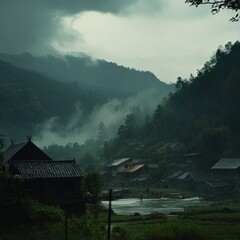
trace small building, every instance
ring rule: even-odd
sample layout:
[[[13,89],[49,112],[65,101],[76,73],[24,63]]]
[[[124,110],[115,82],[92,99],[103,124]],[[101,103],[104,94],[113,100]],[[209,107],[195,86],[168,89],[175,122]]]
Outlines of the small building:
[[[85,205],[82,190],[82,184],[83,174],[75,160],[54,161],[31,141],[29,138],[28,141],[19,143],[13,144],[3,153],[4,161],[5,171],[10,174],[16,179],[23,182],[25,191],[28,194],[34,199],[46,204],[58,205],[63,208],[72,211],[76,211],[79,213],[85,213]]]
[[[171,175],[166,178],[167,184],[170,186],[175,187],[179,184],[178,177],[184,172],[182,171],[178,170],[180,171],[176,171],[171,174]]]
[[[221,175],[221,179],[226,182],[229,182],[233,189],[234,188],[235,188],[240,181],[240,159],[238,158],[225,158],[221,159],[215,164],[211,167],[211,171],[215,174]]]
[[[216,197],[220,197],[232,194],[234,190],[232,185],[231,185],[227,182],[220,180],[208,180],[204,182],[206,184],[202,186],[201,196],[206,199],[211,199]]]
[[[136,182],[146,182],[148,178],[147,179],[147,174],[149,170],[146,164],[140,164],[140,161],[135,161],[130,158],[121,158],[123,159],[118,159],[116,160],[111,164],[107,166],[107,170],[105,176],[108,178],[116,178],[116,179],[129,181]]]
[[[120,158],[122,159],[117,159],[111,164],[107,166],[107,172],[110,176],[115,177],[119,174],[118,173],[131,168],[133,164],[132,163],[132,158]]]
[[[240,179],[240,159],[238,158],[224,158],[220,160],[215,164],[211,167],[211,170],[217,173],[222,175],[226,180],[239,181]]]
[[[46,204],[59,205],[64,208],[71,205],[71,208],[79,206],[83,204],[83,196],[81,188],[83,175],[82,171],[80,169],[74,160],[62,161],[45,160],[43,161],[36,160],[34,161],[15,161],[9,165],[8,172],[12,175],[17,179],[24,181],[25,191],[33,198],[41,202]]]
[[[122,169],[118,172],[118,176],[123,179],[132,179],[136,178],[137,181],[138,177],[140,180],[140,175],[142,179],[143,176],[146,176],[146,168],[145,164],[138,164],[136,165],[135,165],[130,168],[126,168]]]
[[[233,193],[233,187],[230,183],[230,182],[224,180],[221,174],[216,174],[210,171],[201,172],[199,171],[194,171],[190,170],[192,171],[187,171],[183,172],[179,171],[174,173],[167,178],[168,183],[172,186],[177,186],[195,192],[200,196],[204,198],[209,199],[216,197],[222,196],[228,194],[228,195]]]
[[[209,174],[205,172],[193,171],[186,171],[188,172],[184,172],[178,176],[179,187],[180,186],[181,186],[189,190],[190,190],[194,191],[199,192],[199,188],[201,188],[202,184],[209,178]]]

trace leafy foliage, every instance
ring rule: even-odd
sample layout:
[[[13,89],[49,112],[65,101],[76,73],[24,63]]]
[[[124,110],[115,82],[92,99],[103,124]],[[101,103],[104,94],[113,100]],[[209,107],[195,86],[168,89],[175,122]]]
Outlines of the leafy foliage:
[[[84,189],[87,194],[88,195],[94,199],[98,199],[98,198],[100,194],[101,189],[102,181],[100,174],[97,172],[89,172],[84,178]]]
[[[189,152],[194,152],[201,153],[201,157],[197,161],[195,167],[200,168],[207,169],[221,157],[239,157],[240,153],[238,146],[240,142],[240,129],[238,121],[240,114],[239,104],[240,100],[240,65],[239,61],[240,55],[240,42],[234,44],[228,43],[224,47],[220,47],[208,62],[206,62],[202,69],[198,70],[198,74],[194,77],[191,75],[189,79],[178,78],[175,92],[170,94],[163,104],[159,104],[152,116],[147,118],[145,122],[138,123],[137,119],[132,114],[127,116],[125,122],[119,129],[118,137],[106,143],[104,148],[106,155],[116,158],[128,156],[135,158],[149,158],[159,163],[166,162],[173,168],[174,164],[171,154],[177,154]],[[171,143],[179,143],[179,147],[172,151]]]
[[[214,14],[218,13],[222,10],[224,9],[228,9],[232,10],[237,11],[240,9],[240,4],[239,0],[202,0],[186,0],[185,2],[190,4],[192,7],[193,5],[197,7],[200,5],[203,5],[208,4],[206,5],[211,5],[211,12]],[[236,15],[236,16],[230,19],[230,21],[238,21],[240,18],[239,14]]]

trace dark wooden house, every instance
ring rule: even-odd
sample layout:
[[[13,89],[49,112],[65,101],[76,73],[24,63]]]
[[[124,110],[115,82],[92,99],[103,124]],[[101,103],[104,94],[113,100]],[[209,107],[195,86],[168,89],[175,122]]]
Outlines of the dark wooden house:
[[[221,174],[214,174],[213,172],[209,171],[202,172],[198,171],[189,171],[183,172],[179,171],[174,173],[167,178],[167,180],[170,186],[176,186],[192,191],[197,192],[195,193],[199,196],[209,199],[222,196],[228,194],[228,195],[232,193],[233,189],[230,183],[229,182],[224,180]]]
[[[10,163],[14,161],[25,160],[23,161],[29,160],[33,161],[34,160],[53,160],[39,148],[31,141],[31,138],[27,138],[29,139],[26,141],[21,142],[17,143],[13,143],[7,148],[3,154],[4,162],[6,163]]]
[[[85,204],[83,199],[82,186],[83,173],[77,164],[74,160],[54,161],[33,143],[28,138],[28,141],[11,145],[4,153],[4,163],[6,171],[18,180],[23,182],[26,193],[30,195],[33,198],[43,203],[47,204],[58,205],[65,209],[82,213],[85,211]]]
[[[216,173],[221,175],[224,180],[233,181],[231,182],[236,182],[240,181],[240,159],[238,158],[224,158],[220,160],[217,163],[211,167],[211,170]]]

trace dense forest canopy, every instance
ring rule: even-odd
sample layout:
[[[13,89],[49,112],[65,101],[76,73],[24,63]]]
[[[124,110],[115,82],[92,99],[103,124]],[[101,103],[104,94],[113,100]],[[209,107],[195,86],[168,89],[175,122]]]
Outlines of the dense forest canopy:
[[[103,122],[99,122],[98,130],[95,131],[96,139],[90,139],[83,145],[71,142],[64,147],[57,143],[45,148],[46,152],[56,159],[75,157],[79,161],[87,168],[100,167],[116,158],[127,156],[146,159],[163,164],[164,157],[160,153],[164,147],[171,152],[169,147],[166,148],[165,144],[178,143],[178,149],[170,154],[193,152],[201,153],[202,158],[195,167],[208,168],[221,157],[239,157],[240,129],[239,124],[240,112],[239,105],[240,99],[239,95],[240,85],[240,42],[233,43],[228,42],[224,47],[219,47],[209,61],[205,63],[196,76],[190,75],[189,79],[178,78],[174,91],[154,110],[153,114],[147,115],[139,105],[132,106],[129,111],[125,113],[124,119],[112,139],[107,138],[106,126]],[[89,114],[97,104],[103,103],[108,100],[105,96],[97,94],[93,91],[82,88],[76,83],[58,82],[36,72],[21,69],[5,62],[0,61],[1,73],[1,95],[1,115],[2,129],[12,126],[17,126],[12,131],[29,128],[34,130],[34,126],[50,116],[59,116],[63,124],[79,102],[83,108],[84,115]]]
[[[108,129],[108,137],[113,135],[120,121],[127,113],[132,105],[143,103],[142,109],[148,108],[148,111],[152,111],[160,99],[168,94],[171,89],[173,89],[173,85],[167,84],[160,81],[150,72],[143,72],[98,60],[95,61],[86,56],[76,57],[72,56],[58,57],[51,56],[41,57],[36,57],[28,53],[17,55],[0,54],[0,67],[0,109],[1,117],[0,131],[6,135],[7,139],[11,138],[19,141],[27,135],[32,135],[38,139],[42,147],[54,143],[59,143],[63,145],[74,142],[82,143],[90,138],[97,138],[97,132],[98,126],[102,121]],[[148,103],[143,99],[149,99],[148,96],[152,98]]]
[[[240,87],[240,42],[234,44],[228,43],[224,47],[220,47],[209,61],[202,68],[195,77],[191,75],[189,79],[183,79],[179,77],[176,86],[176,91],[170,94],[164,103],[158,106],[153,115],[153,116],[146,118],[145,122],[138,123],[138,111],[136,111],[126,117],[125,123],[119,128],[118,137],[106,143],[105,148],[106,157],[113,156],[119,157],[128,155],[138,158],[154,158],[157,162],[163,157],[154,153],[154,145],[164,145],[164,143],[175,142],[181,143],[183,147],[179,149],[179,153],[188,152],[198,152],[202,154],[204,161],[197,163],[203,167],[207,168],[221,157],[239,157],[240,130],[239,125],[240,111],[239,107],[240,97],[239,93]]]
[[[153,88],[158,88],[164,91],[172,90],[172,86],[160,81],[156,77],[155,75],[150,72],[139,71],[122,66],[118,66],[117,64],[101,60],[93,59],[87,55],[73,56],[69,55],[63,56],[57,56],[49,55],[42,57],[33,56],[29,53],[25,53],[17,55],[0,54],[0,58],[15,65],[25,69],[37,71],[46,74],[52,78],[60,81],[69,82],[75,82],[86,88],[90,88],[103,93],[110,97],[125,97],[146,89]]]
[[[84,145],[70,144],[64,147],[56,145],[47,147],[45,150],[57,158],[59,151],[62,154],[76,153],[75,157],[80,160],[85,167],[96,168],[96,166],[100,167],[114,159],[128,156],[152,162],[157,162],[161,167],[158,172],[164,174],[177,167],[169,156],[176,154],[193,153],[191,152],[202,154],[194,167],[203,169],[207,169],[222,157],[239,157],[240,130],[239,126],[240,112],[239,105],[240,99],[239,95],[240,87],[240,42],[233,43],[228,42],[224,47],[219,47],[212,57],[204,65],[198,72],[196,76],[190,75],[189,79],[178,78],[175,92],[169,94],[163,103],[159,104],[152,115],[145,115],[138,106],[132,107],[130,112],[126,115],[125,119],[119,127],[116,137],[109,140],[99,138],[97,141],[89,141]],[[175,149],[170,148],[173,145],[177,145]]]
[[[100,95],[93,91],[85,88],[80,87],[77,83],[67,83],[55,81],[44,75],[33,71],[24,70],[3,61],[0,61],[0,105],[1,131],[13,137],[19,138],[29,133],[33,134],[35,126],[52,117],[58,117],[60,120],[60,125],[67,121],[69,117],[74,111],[78,104],[80,105],[84,115],[88,115],[96,105],[105,102],[107,98],[103,95]]]

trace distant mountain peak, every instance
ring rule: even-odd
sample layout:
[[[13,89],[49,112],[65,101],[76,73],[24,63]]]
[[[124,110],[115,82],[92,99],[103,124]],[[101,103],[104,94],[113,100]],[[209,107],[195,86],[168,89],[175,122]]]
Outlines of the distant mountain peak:
[[[96,60],[91,58],[91,57],[81,53],[80,56],[67,55],[61,56],[48,55],[39,57],[35,56],[25,51],[24,53],[17,55],[0,54],[0,58],[17,66],[25,69],[37,71],[45,74],[57,80],[71,82],[76,82],[83,86],[94,89],[100,90],[106,92],[112,91],[115,92],[123,92],[131,94],[144,90],[153,88],[157,88],[167,92],[173,90],[173,86],[160,81],[154,74],[149,71],[140,71],[122,66],[117,65],[116,63],[108,62],[104,60]]]

